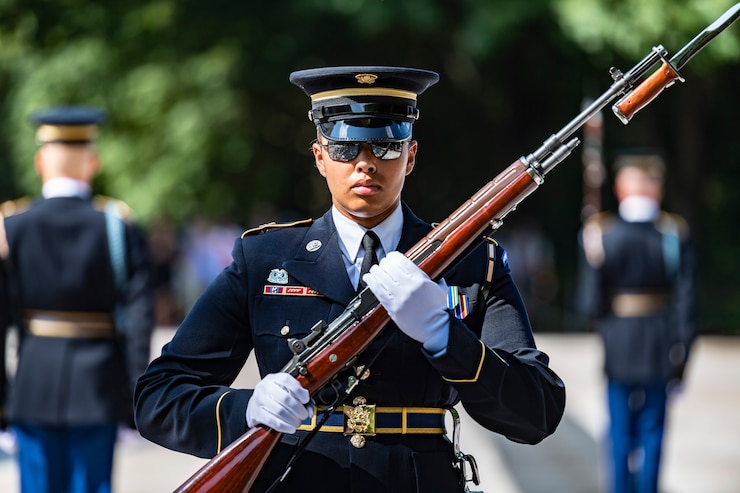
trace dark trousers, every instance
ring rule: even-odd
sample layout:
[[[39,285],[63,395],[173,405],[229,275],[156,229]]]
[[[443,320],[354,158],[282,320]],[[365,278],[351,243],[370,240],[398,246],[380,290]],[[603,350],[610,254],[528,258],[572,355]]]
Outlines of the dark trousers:
[[[609,380],[608,385],[608,405],[610,416],[610,428],[609,432],[611,457],[611,478],[610,493],[657,493],[658,489],[659,472],[665,423],[666,405],[666,385],[654,385],[644,386],[619,383]]]
[[[18,443],[18,459],[21,483],[21,493],[110,493],[113,462],[113,453],[116,437],[117,428],[115,424],[110,424],[91,426],[52,427],[24,424],[16,424],[13,428],[16,434]]]

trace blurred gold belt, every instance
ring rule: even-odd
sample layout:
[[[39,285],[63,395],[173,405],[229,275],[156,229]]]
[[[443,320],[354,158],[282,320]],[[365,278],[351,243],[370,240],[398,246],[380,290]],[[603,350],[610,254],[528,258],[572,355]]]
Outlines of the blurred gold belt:
[[[670,297],[666,294],[642,293],[630,293],[628,294],[621,294],[617,295],[612,298],[612,312],[618,317],[626,318],[629,317],[641,317],[654,315],[668,307]]]
[[[81,312],[63,311],[29,310],[25,313],[28,330],[33,335],[44,337],[75,338],[113,338],[115,334],[115,328],[112,314],[107,312]]]

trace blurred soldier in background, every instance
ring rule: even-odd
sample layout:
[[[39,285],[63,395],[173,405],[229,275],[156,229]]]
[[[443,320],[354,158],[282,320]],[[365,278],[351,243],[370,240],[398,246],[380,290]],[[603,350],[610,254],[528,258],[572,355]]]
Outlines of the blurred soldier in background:
[[[99,168],[99,158],[93,144],[104,113],[96,108],[62,107],[36,113],[31,119],[38,127],[35,167],[43,183],[42,198],[4,203],[0,220],[0,338],[4,341],[7,328],[16,324],[21,331],[17,372],[12,382],[7,416],[3,417],[17,437],[22,492],[107,493],[111,488],[113,454],[119,422],[132,423],[132,390],[135,380],[148,364],[153,315],[148,252],[143,234],[128,218],[125,203],[91,196],[91,184]],[[1,366],[0,395],[5,396],[5,364]]]
[[[610,424],[609,434],[611,451],[610,484],[608,490],[612,493],[654,493],[658,491],[659,469],[664,432],[667,398],[671,389],[681,381],[695,334],[695,260],[686,223],[681,217],[661,211],[665,166],[661,157],[653,153],[634,153],[620,156],[615,163],[614,193],[619,203],[618,214],[603,213],[592,216],[585,223],[580,239],[585,259],[581,286],[583,307],[597,326],[603,338]]]

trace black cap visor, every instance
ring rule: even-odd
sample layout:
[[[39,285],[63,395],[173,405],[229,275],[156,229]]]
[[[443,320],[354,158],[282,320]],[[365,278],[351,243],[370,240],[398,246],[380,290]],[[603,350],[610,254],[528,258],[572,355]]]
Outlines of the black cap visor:
[[[343,142],[365,142],[390,141],[394,142],[403,141],[410,139],[412,134],[412,123],[392,120],[373,118],[354,118],[350,119],[321,123],[317,125],[322,135],[330,141]]]

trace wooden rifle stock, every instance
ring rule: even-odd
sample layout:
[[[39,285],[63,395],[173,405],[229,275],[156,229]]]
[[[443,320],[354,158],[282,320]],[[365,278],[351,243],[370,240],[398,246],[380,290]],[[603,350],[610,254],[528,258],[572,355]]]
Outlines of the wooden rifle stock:
[[[667,62],[663,46],[655,47],[652,52],[626,73],[613,68],[610,72],[614,81],[609,89],[560,130],[551,136],[533,153],[514,162],[463,204],[405,254],[435,281],[456,261],[461,258],[486,230],[495,230],[502,225],[502,219],[543,182],[546,175],[578,146],[580,140],[569,137],[619,95],[623,97],[612,109],[626,125],[630,118],[676,80],[682,80],[677,72],[691,57],[740,16],[740,3],[737,3]],[[367,288],[352,301],[343,314],[329,325],[320,322],[315,326],[317,339],[297,341],[308,345],[308,350],[294,351],[296,357],[286,368],[313,396],[343,370],[351,366],[358,355],[367,348],[389,320],[387,313]],[[279,432],[260,426],[249,430],[208,462],[178,489],[176,493],[202,493],[215,491],[248,492],[281,436]],[[664,63],[662,68],[633,92],[633,84],[661,59]]]
[[[256,478],[256,473],[260,471],[273,449],[280,439],[282,434],[267,427],[260,426],[250,429],[238,439],[232,443],[208,462],[176,490],[175,493],[188,492],[247,492]]]

